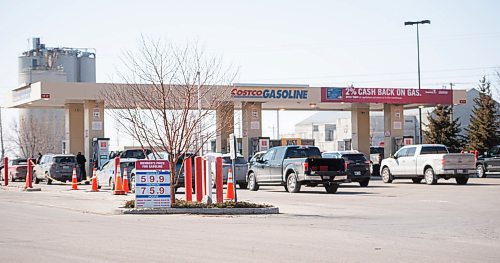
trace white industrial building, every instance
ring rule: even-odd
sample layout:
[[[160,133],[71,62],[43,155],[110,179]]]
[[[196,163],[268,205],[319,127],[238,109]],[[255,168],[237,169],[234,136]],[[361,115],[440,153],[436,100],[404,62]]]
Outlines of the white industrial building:
[[[24,52],[18,58],[19,69],[18,70],[18,80],[19,86],[23,86],[40,81],[57,83],[66,82],[85,82],[96,83],[96,75],[95,52],[93,49],[88,49],[61,47],[47,47],[40,42],[40,38],[32,38],[32,49]],[[19,136],[28,136],[32,137],[41,132],[39,139],[43,138],[43,142],[38,141],[39,146],[43,143],[43,147],[36,147],[40,151],[58,153],[63,152],[64,144],[67,133],[67,127],[65,127],[65,113],[64,108],[57,109],[51,108],[31,108],[27,109],[19,109],[19,130],[32,131]],[[21,95],[12,98],[14,102],[24,99]],[[42,94],[46,99],[50,99],[50,94]],[[37,154],[30,152],[31,155]],[[26,96],[31,95],[27,93]]]

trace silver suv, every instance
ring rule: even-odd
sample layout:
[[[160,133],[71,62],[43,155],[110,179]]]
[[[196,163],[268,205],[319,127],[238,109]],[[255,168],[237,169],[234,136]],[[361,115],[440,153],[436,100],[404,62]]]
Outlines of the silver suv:
[[[35,166],[33,176],[35,185],[41,181],[45,181],[48,185],[52,183],[53,179],[64,182],[67,181],[71,181],[73,168],[77,168],[77,164],[75,155],[55,154],[47,154],[42,156],[40,163]],[[78,175],[80,169],[77,169],[77,178],[81,178]]]

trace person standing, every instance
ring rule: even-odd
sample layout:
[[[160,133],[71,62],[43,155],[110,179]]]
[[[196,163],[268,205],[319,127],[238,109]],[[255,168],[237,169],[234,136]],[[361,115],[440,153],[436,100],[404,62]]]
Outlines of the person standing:
[[[36,164],[40,164],[41,158],[42,158],[42,154],[39,152],[36,160]]]
[[[85,156],[82,155],[79,151],[76,157],[77,162],[80,170],[80,181],[86,180],[86,171],[85,166],[86,160]]]

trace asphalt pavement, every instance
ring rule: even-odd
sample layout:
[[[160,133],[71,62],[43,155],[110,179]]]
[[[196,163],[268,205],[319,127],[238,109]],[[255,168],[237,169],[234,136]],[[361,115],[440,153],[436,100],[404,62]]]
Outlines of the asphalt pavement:
[[[41,185],[42,192],[23,192],[21,181],[0,189],[0,262],[211,262],[413,262],[500,262],[500,178],[473,178],[468,185],[458,186],[452,181],[440,181],[438,185],[413,184],[408,180],[400,180],[390,185],[374,179],[366,189],[353,184],[343,185],[336,194],[327,194],[323,188],[303,188],[302,193],[292,194],[285,192],[283,187],[263,187],[257,192],[238,190],[240,200],[271,204],[280,207],[280,215],[214,216],[184,215],[115,215],[115,209],[134,196],[113,196],[108,189],[97,193],[88,192],[90,186],[78,186],[83,190],[69,191],[70,185]]]

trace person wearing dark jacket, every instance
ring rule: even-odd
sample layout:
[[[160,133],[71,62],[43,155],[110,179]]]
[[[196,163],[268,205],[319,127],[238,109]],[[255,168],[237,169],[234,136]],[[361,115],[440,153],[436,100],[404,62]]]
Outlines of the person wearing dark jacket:
[[[82,155],[79,151],[76,157],[76,160],[78,164],[80,171],[80,181],[86,180],[86,171],[85,166],[86,160],[85,156]]]

